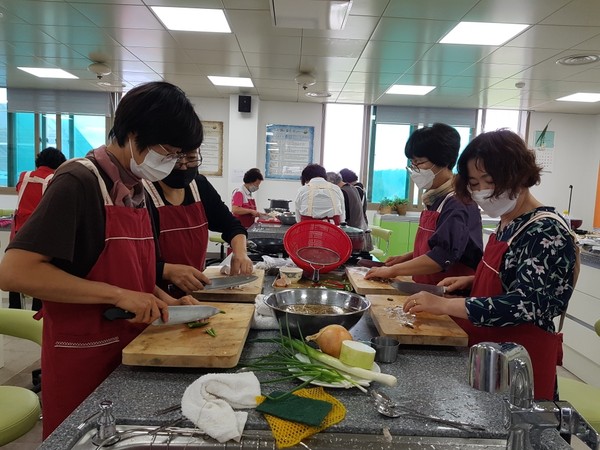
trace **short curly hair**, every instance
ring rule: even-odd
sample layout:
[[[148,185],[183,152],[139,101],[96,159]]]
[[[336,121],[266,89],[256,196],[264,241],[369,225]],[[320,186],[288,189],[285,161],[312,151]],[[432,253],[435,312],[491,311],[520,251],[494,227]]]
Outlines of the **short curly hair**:
[[[38,154],[35,159],[35,164],[36,168],[44,166],[56,170],[62,163],[66,161],[66,158],[63,153],[59,150],[53,147],[47,147]]]
[[[314,163],[308,165],[302,170],[301,177],[301,184],[304,185],[314,178],[319,177],[327,179],[327,173],[325,168],[319,164]]]
[[[342,169],[341,169],[339,173],[342,178],[343,181],[347,183],[353,183],[358,181],[358,177],[356,173],[350,169],[346,168]]]
[[[494,183],[494,191],[491,197],[496,197],[505,192],[509,192],[510,197],[514,198],[521,188],[533,186],[541,182],[540,173],[542,169],[536,164],[534,152],[529,149],[523,139],[515,133],[505,128],[480,134],[470,142],[460,156],[457,166],[458,173],[454,179],[456,193],[459,198],[466,199],[471,198],[468,188],[469,175],[468,170],[468,161],[475,160],[476,167],[490,175]]]
[[[264,178],[259,168],[252,168],[247,171],[244,175],[243,180],[244,183],[252,183],[258,180],[262,181],[265,179]]]
[[[405,148],[405,156],[409,159],[416,157],[426,158],[438,167],[446,167],[451,170],[455,165],[458,155],[461,140],[460,135],[456,129],[444,123],[434,123],[433,126],[420,128],[412,133],[406,143]]]

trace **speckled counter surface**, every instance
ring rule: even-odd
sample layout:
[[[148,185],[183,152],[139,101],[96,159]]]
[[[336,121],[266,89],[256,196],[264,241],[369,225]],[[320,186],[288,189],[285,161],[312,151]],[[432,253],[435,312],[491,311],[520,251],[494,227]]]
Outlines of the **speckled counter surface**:
[[[472,434],[449,427],[442,427],[426,421],[403,417],[392,419],[381,416],[376,412],[368,395],[356,389],[326,389],[344,404],[347,410],[346,418],[340,423],[329,428],[327,432],[381,434],[384,427],[394,435],[501,438],[507,435],[503,428],[503,404],[500,396],[474,390],[467,383],[467,350],[462,348],[409,346],[401,348],[397,361],[391,364],[381,364],[381,372],[394,374],[399,380],[398,386],[391,388],[374,383],[373,386],[385,392],[394,399],[409,400],[411,406],[425,413],[485,426],[486,431]],[[80,431],[76,427],[97,410],[100,401],[107,399],[114,402],[114,413],[119,424],[143,425],[163,425],[171,422],[178,417],[178,413],[171,413],[157,417],[153,416],[156,411],[178,403],[186,387],[206,371],[198,369],[169,369],[119,366],[65,421],[42,445],[41,450],[69,449],[84,432],[93,427],[90,422]],[[241,361],[267,353],[273,349],[272,344],[250,342],[253,338],[276,336],[276,332],[251,330]],[[355,339],[364,340],[377,333],[370,318],[366,315],[351,331]],[[262,415],[250,409],[246,429],[268,430],[268,425]],[[268,393],[273,389],[289,389],[294,386],[294,382],[263,386],[263,391]],[[553,435],[546,440],[549,444],[548,449],[571,448],[561,445],[560,439]],[[183,426],[193,426],[188,422]],[[258,374],[259,379],[265,375]]]

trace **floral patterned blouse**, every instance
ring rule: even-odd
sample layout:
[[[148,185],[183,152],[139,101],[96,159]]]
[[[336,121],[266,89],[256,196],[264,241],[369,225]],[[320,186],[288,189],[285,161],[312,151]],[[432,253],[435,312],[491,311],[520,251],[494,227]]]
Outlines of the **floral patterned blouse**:
[[[552,218],[541,218],[527,226],[512,242],[503,258],[500,273],[504,294],[490,297],[470,297],[466,299],[466,304],[469,320],[476,325],[491,326],[506,326],[524,323],[532,323],[549,332],[555,332],[553,318],[561,315],[566,309],[573,290],[573,276],[575,264],[575,243],[563,224]],[[537,212],[545,211],[556,212],[552,207],[540,207],[535,210],[516,218],[502,230],[497,232],[497,240],[506,242],[526,222]]]

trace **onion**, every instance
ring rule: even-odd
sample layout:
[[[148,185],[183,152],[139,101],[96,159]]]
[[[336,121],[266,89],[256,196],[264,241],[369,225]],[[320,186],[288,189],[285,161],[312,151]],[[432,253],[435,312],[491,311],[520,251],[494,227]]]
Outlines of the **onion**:
[[[321,350],[322,352],[337,358],[339,357],[342,346],[342,342],[345,340],[353,340],[352,336],[347,329],[340,325],[332,324],[320,329],[318,333],[305,337],[306,341],[315,341]]]

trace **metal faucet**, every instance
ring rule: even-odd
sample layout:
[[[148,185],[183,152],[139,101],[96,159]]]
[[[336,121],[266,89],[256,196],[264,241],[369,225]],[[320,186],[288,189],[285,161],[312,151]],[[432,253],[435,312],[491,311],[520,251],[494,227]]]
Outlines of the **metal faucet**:
[[[541,438],[542,432],[547,429],[555,429],[564,434],[575,435],[592,450],[600,450],[600,436],[568,402],[561,401],[553,402],[534,402],[534,386],[532,365],[527,351],[523,346],[513,343],[503,343],[483,342],[470,348],[468,374],[469,384],[476,389],[493,393],[508,393],[508,398],[505,398],[507,415],[505,423],[508,429],[507,450],[535,450],[542,449]]]
[[[105,400],[100,403],[100,412],[98,412],[99,416],[96,427],[97,431],[96,435],[92,439],[92,443],[97,446],[112,445],[120,440],[120,438],[117,432],[116,425],[116,420],[113,414],[113,404],[110,400]]]

